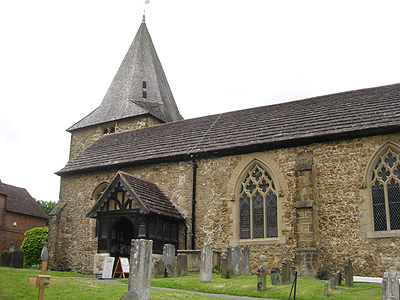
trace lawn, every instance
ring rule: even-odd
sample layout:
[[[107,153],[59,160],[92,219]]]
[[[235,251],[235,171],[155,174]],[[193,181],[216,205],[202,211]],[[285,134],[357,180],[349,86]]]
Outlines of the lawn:
[[[267,279],[267,290],[259,293],[256,288],[257,282],[257,276],[242,276],[231,279],[221,279],[220,275],[214,274],[211,283],[199,283],[199,274],[190,274],[189,276],[177,278],[152,278],[152,286],[219,294],[223,294],[274,299],[288,299],[291,287],[290,285],[282,286],[271,286]],[[57,282],[45,290],[44,299],[55,299],[60,300],[81,299],[106,300],[119,299],[127,290],[128,279],[113,280],[111,284],[95,282],[91,276],[73,273],[51,271],[46,273]],[[28,284],[28,278],[35,278],[41,271],[34,269],[13,269],[5,267],[0,267],[0,300],[37,299],[38,290],[34,285]],[[322,297],[323,285],[316,281],[306,278],[298,277],[296,300],[327,299]],[[380,299],[380,288],[358,292],[344,292],[330,289],[328,299],[343,300]],[[191,294],[163,291],[151,289],[151,299],[216,299]],[[355,283],[354,288],[347,290],[354,290],[377,286],[379,284],[369,284]]]

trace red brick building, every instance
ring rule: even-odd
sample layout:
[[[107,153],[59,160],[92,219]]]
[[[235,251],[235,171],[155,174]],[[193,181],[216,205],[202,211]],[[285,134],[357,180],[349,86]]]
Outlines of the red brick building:
[[[26,189],[17,187],[2,183],[0,179],[0,253],[7,251],[19,250],[22,244],[24,237],[24,233],[28,230],[37,227],[42,227],[46,226],[47,215],[29,193]]]

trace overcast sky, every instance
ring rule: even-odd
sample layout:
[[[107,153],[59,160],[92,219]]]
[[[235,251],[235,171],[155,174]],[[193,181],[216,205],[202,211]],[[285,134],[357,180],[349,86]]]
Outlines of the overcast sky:
[[[146,7],[146,23],[180,111],[184,118],[189,118],[351,90],[396,83],[400,83],[400,1],[343,1],[191,0],[152,0]],[[141,23],[144,1],[132,0],[38,0],[0,1],[0,83],[0,178],[3,183],[25,188],[36,199],[58,201],[59,189],[59,177],[53,174],[68,162],[70,135],[65,130],[99,106]]]

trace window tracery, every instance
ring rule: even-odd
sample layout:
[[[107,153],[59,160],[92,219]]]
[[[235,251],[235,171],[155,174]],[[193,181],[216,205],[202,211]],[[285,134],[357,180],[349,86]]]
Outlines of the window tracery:
[[[241,189],[239,194],[240,220],[240,239],[254,239],[273,238],[278,237],[277,214],[277,193],[274,182],[272,178],[265,168],[262,167],[258,164],[256,164],[248,170],[245,178],[241,184]]]

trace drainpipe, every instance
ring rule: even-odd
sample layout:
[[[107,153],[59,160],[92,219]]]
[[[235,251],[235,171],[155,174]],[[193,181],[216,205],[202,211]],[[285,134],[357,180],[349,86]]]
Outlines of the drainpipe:
[[[196,220],[195,216],[196,208],[196,186],[197,170],[198,166],[192,154],[190,156],[192,160],[192,223],[191,242],[191,250],[195,250],[196,227]]]

